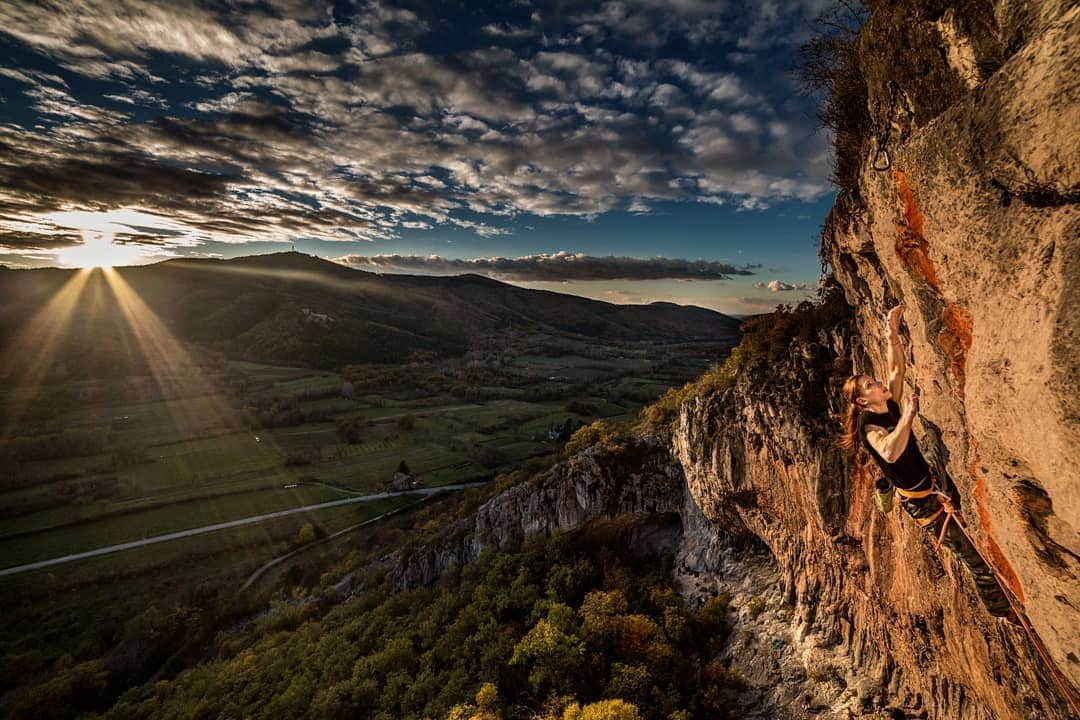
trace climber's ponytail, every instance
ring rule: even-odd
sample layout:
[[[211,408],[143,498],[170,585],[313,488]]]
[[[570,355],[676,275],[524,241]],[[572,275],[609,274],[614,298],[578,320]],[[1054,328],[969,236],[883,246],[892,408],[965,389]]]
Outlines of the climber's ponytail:
[[[858,417],[861,411],[855,400],[859,395],[858,382],[861,375],[852,375],[845,381],[841,392],[843,399],[847,404],[846,412],[833,418],[840,422],[842,431],[833,445],[842,449],[850,449],[856,446],[856,439],[858,423]]]

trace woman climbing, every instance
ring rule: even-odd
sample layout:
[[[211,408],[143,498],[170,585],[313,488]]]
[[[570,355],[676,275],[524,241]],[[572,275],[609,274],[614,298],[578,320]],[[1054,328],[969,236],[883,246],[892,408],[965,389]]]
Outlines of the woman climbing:
[[[905,369],[905,355],[899,334],[902,306],[897,305],[884,316],[884,329],[888,342],[887,359],[889,379],[888,386],[867,375],[853,375],[846,380],[842,389],[843,397],[849,404],[838,446],[847,449],[854,447],[857,437],[877,463],[885,477],[877,481],[877,491],[884,494],[895,488],[907,513],[934,538],[940,538],[943,523],[947,528],[942,543],[959,556],[971,573],[982,602],[993,616],[1016,625],[1020,624],[991,570],[956,522],[947,522],[948,516],[939,497],[945,496],[959,512],[959,494],[935,452],[928,464],[911,433],[911,426],[918,412],[918,391],[909,393],[902,409],[893,398],[902,394]],[[936,451],[936,443],[931,443],[931,449]]]

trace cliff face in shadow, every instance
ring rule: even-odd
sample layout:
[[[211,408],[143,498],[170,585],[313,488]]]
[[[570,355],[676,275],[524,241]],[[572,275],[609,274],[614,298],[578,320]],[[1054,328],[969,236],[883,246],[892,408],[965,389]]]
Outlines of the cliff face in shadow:
[[[1019,598],[1056,667],[1075,685],[1080,683],[1080,503],[1074,465],[1080,451],[1080,417],[1073,391],[1080,379],[1078,291],[1080,276],[1080,156],[1080,8],[1059,3],[998,4],[981,8],[981,26],[955,8],[931,17],[877,6],[860,35],[859,53],[871,106],[903,108],[892,116],[891,168],[873,169],[874,142],[861,167],[857,193],[842,193],[826,224],[822,251],[855,314],[850,334],[837,330],[820,338],[831,353],[851,359],[854,371],[887,379],[881,317],[889,298],[904,302],[909,387],[921,390],[921,409],[914,433],[926,442],[939,433],[950,473],[962,494],[962,513],[979,549],[993,561]],[[859,673],[877,679],[902,706],[927,708],[931,717],[1012,718],[1068,716],[1024,632],[996,624],[979,604],[969,574],[946,549],[935,554],[920,530],[903,514],[880,515],[871,504],[872,462],[853,467],[828,446],[836,427],[797,408],[824,392],[841,411],[836,381],[824,383],[795,345],[788,365],[745,376],[725,395],[684,406],[675,445],[692,496],[708,518],[723,528],[739,527],[768,544],[793,596],[796,635],[812,645],[842,650]],[[903,74],[913,61],[896,59],[906,48],[925,64],[920,73]]]
[[[621,542],[674,550],[679,580],[689,601],[723,590],[763,598],[767,612],[755,621],[743,616],[745,646],[729,648],[762,687],[752,706],[771,717],[866,717],[885,708],[895,717],[968,718],[1069,718],[1062,696],[1023,630],[998,623],[982,608],[969,573],[948,550],[934,551],[927,536],[899,509],[886,516],[875,510],[870,489],[878,471],[867,457],[844,455],[832,445],[838,429],[828,413],[841,411],[838,367],[887,379],[881,317],[889,299],[904,303],[907,386],[921,391],[920,416],[913,429],[922,446],[939,438],[947,468],[961,494],[961,512],[978,548],[1001,570],[1066,683],[1080,686],[1080,500],[1075,465],[1080,453],[1080,418],[1073,391],[1080,383],[1080,211],[1080,7],[1062,2],[1002,3],[874,5],[857,45],[870,107],[890,108],[889,168],[875,171],[876,141],[867,141],[856,188],[841,193],[827,221],[821,247],[852,316],[790,343],[788,359],[747,368],[725,389],[691,395],[680,407],[670,449],[652,439],[628,455],[594,448],[495,498],[443,540],[393,564],[392,577],[400,586],[426,582],[454,562],[469,561],[488,543],[620,518]]]

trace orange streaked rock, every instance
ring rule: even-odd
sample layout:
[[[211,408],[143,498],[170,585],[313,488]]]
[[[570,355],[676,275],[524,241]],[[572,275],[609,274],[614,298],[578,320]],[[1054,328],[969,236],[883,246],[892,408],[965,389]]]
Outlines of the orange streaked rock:
[[[1025,596],[1019,578],[994,538],[992,523],[988,507],[988,500],[985,479],[979,471],[979,459],[978,440],[971,436],[972,458],[969,467],[970,472],[975,481],[973,493],[977,507],[980,526],[985,537],[990,558],[994,566],[1021,603],[1025,602]]]
[[[895,249],[898,256],[907,268],[921,278],[936,290],[940,290],[935,268],[929,254],[929,245],[924,235],[924,216],[918,207],[904,171],[894,168],[892,173],[898,195],[903,205],[903,215],[897,223],[897,233]]]
[[[939,345],[948,357],[951,371],[956,381],[956,391],[960,399],[964,398],[966,356],[972,342],[973,330],[973,321],[971,315],[963,306],[954,303],[947,305],[942,314],[942,328],[938,334],[937,340]]]

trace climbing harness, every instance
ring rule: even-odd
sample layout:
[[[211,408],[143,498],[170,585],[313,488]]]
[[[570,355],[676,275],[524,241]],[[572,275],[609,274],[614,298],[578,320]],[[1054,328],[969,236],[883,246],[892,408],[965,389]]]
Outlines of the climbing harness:
[[[1045,664],[1074,716],[1080,717],[1080,702],[1050,657],[1045,646],[1030,624],[1018,600],[994,563],[984,555],[967,530],[965,522],[953,505],[949,496],[938,488],[936,466],[930,465],[931,486],[928,490],[913,491],[895,488],[901,503],[934,495],[942,506],[931,516],[915,520],[919,526],[925,528],[934,522],[943,513],[947,513],[938,537],[934,545],[935,550],[939,549],[944,539],[949,521],[954,521],[957,526],[993,573],[994,578],[1010,605],[1012,611]]]
[[[883,120],[881,114],[881,102],[880,98],[875,101],[873,116],[876,127],[875,132],[876,150],[871,163],[874,170],[883,171],[890,168],[892,161],[888,148],[891,132],[895,124],[900,132],[899,142],[903,142],[908,134],[906,124],[901,125],[895,122],[897,108],[899,103],[908,119],[914,117],[914,112],[906,95],[895,80],[890,80],[887,85],[889,93],[889,101],[887,113]],[[884,157],[884,163],[879,162]]]
[[[956,511],[952,507],[949,497],[938,489],[937,472],[934,467],[930,466],[930,486],[927,490],[915,491],[894,487],[895,491],[900,497],[900,502],[906,502],[913,499],[920,499],[935,495],[941,504],[937,511],[930,516],[923,518],[915,518],[915,523],[924,528],[930,525],[940,517],[943,512],[949,513],[942,526],[938,539],[934,544],[935,550],[939,549],[944,537],[950,519],[954,517]]]

